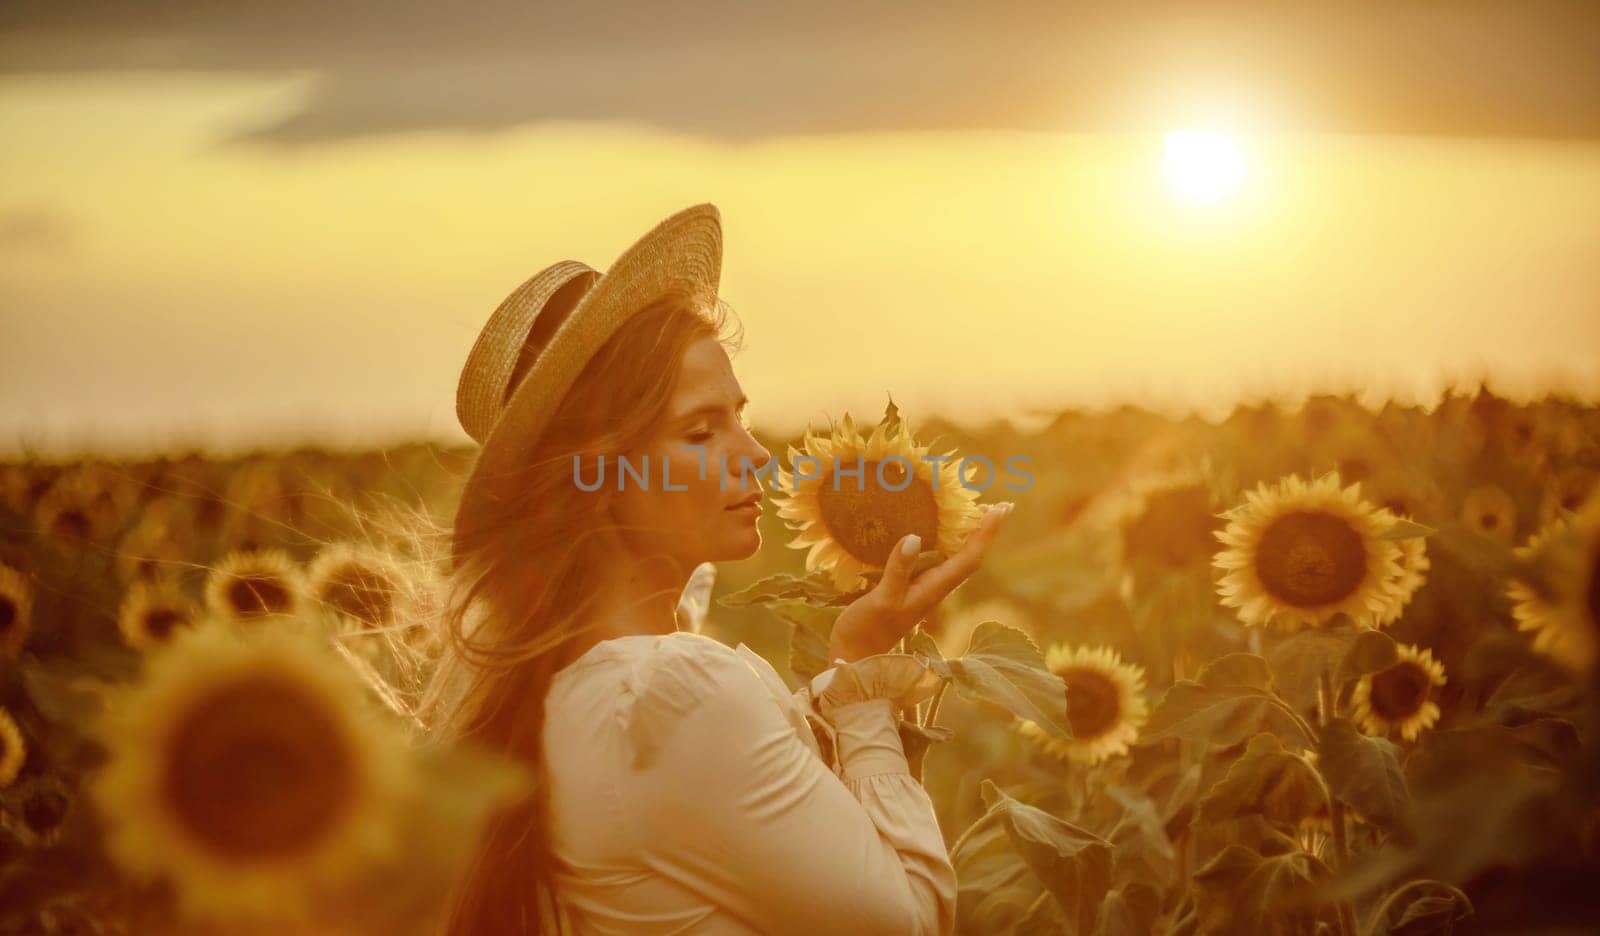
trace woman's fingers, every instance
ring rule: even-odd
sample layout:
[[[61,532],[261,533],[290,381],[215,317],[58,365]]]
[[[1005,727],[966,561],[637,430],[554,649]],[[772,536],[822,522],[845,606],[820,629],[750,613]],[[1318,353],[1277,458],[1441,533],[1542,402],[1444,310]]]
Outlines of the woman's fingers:
[[[911,583],[905,594],[906,604],[920,614],[940,602],[979,567],[988,548],[995,538],[1014,505],[1010,501],[990,507],[981,520],[980,525],[968,538],[960,550],[936,566],[922,573]]]
[[[878,583],[874,589],[885,602],[887,607],[898,607],[904,601],[909,583],[911,570],[915,564],[916,557],[921,550],[921,537],[916,534],[909,534],[898,543],[888,560]]]

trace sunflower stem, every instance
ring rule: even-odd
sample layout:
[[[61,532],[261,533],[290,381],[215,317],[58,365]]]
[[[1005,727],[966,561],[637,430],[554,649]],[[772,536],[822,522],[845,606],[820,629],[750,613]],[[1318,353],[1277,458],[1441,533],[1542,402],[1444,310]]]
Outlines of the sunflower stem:
[[[1307,742],[1314,745],[1317,741],[1319,734],[1315,729],[1286,702],[1274,695],[1271,700],[1272,704],[1288,717]]]
[[[938,714],[940,703],[950,680],[941,680],[929,702],[924,718],[920,725],[924,727],[933,727]]]
[[[1348,851],[1344,822],[1344,807],[1342,801],[1330,791],[1328,797],[1330,821],[1339,868],[1343,868],[1347,861]],[[1318,699],[1318,709],[1319,725],[1325,727],[1336,715],[1336,697],[1330,672],[1325,669],[1320,676]]]

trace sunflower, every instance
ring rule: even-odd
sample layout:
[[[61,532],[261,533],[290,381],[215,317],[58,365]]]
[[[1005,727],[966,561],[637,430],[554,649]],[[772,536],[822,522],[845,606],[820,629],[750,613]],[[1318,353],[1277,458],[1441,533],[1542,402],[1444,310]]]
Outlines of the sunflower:
[[[0,563],[0,658],[14,658],[19,654],[29,635],[32,624],[32,587],[28,578],[21,571]]]
[[[59,470],[54,466],[28,462],[26,463],[0,465],[0,506],[22,516],[30,516],[37,501],[54,481]]]
[[[224,491],[224,469],[203,459],[197,455],[192,454],[164,466],[154,487],[187,504],[194,529],[199,533],[209,536],[218,534],[227,515],[227,500]]]
[[[118,626],[123,639],[129,646],[139,650],[149,650],[168,642],[179,629],[191,626],[199,617],[199,608],[170,580],[160,580],[152,582],[140,581],[130,586],[120,605],[118,613]]]
[[[117,546],[115,564],[119,579],[126,584],[143,581],[148,582],[167,577],[187,564],[187,553],[177,529],[167,515],[169,509],[163,508],[155,512],[145,512],[122,537]]]
[[[925,550],[934,550],[947,556],[958,550],[981,518],[974,502],[980,492],[965,485],[955,461],[927,461],[928,447],[917,445],[905,423],[891,411],[864,440],[847,412],[827,436],[815,436],[808,426],[800,452],[790,445],[788,455],[793,472],[778,466],[779,513],[799,535],[787,545],[809,549],[805,562],[806,571],[828,570],[836,588],[845,592],[859,587],[865,572],[883,569],[894,545],[907,534],[919,534]],[[952,458],[954,450],[934,458]],[[800,476],[816,469],[818,477]]]
[[[1432,658],[1430,650],[1400,643],[1397,662],[1384,669],[1362,677],[1353,691],[1352,700],[1355,719],[1369,735],[1386,735],[1397,729],[1406,742],[1414,741],[1421,731],[1434,725],[1440,716],[1440,708],[1432,698],[1433,691],[1446,683],[1443,665]]]
[[[49,774],[38,774],[16,783],[6,792],[11,809],[0,809],[0,828],[9,831],[29,847],[46,848],[57,843],[73,807],[73,791],[57,777]]]
[[[107,469],[92,465],[79,467],[62,473],[40,497],[33,508],[33,522],[37,530],[60,547],[73,550],[107,542],[113,533],[120,528],[132,511],[136,502],[136,492]]]
[[[1531,574],[1515,575],[1507,584],[1507,593],[1513,603],[1512,612],[1520,630],[1532,631],[1534,648],[1572,670],[1587,673],[1600,658],[1600,495],[1592,496],[1570,521],[1564,518],[1550,522],[1525,545],[1513,551],[1519,560],[1531,566]]]
[[[238,467],[229,478],[226,490],[227,513],[220,533],[222,539],[230,548],[248,551],[262,549],[292,539],[301,526],[301,497],[287,476],[287,469],[276,460],[262,457],[247,462]]]
[[[335,542],[324,547],[310,565],[307,575],[309,596],[322,605],[367,627],[382,627],[394,622],[399,603],[404,596],[402,574],[395,560],[379,551],[347,542]]]
[[[1436,527],[1444,517],[1453,514],[1454,504],[1445,494],[1436,480],[1419,471],[1398,465],[1391,464],[1380,468],[1372,477],[1361,483],[1363,498],[1373,505],[1388,510],[1395,515]],[[1395,448],[1402,451],[1406,445],[1417,446],[1428,443],[1418,440],[1397,442]]]
[[[185,631],[148,658],[143,680],[122,693],[99,726],[108,755],[90,782],[88,792],[108,823],[107,852],[134,876],[170,878],[187,914],[217,918],[296,915],[330,889],[390,858],[396,847],[402,800],[416,781],[403,742],[368,708],[359,679],[324,646],[295,632],[253,630],[243,634],[225,622],[211,621]]]
[[[1075,649],[1053,643],[1046,653],[1046,667],[1065,681],[1069,724],[1075,737],[1070,740],[1055,737],[1030,720],[1019,719],[1014,723],[1017,730],[1052,755],[1078,764],[1096,764],[1116,755],[1126,753],[1148,716],[1144,669],[1136,664],[1124,663],[1112,648],[1080,646]]]
[[[1508,544],[1514,539],[1517,520],[1516,506],[1510,495],[1501,486],[1486,484],[1471,489],[1463,499],[1460,510],[1460,519],[1463,524],[1481,534]]]
[[[27,750],[21,731],[9,711],[0,705],[0,789],[9,786],[16,778],[26,760]]]
[[[1417,536],[1398,540],[1400,551],[1399,562],[1401,573],[1397,583],[1393,602],[1379,619],[1379,626],[1387,626],[1398,620],[1407,604],[1426,581],[1426,573],[1432,565],[1426,551],[1425,537]],[[1401,519],[1387,509],[1381,511],[1387,525]]]
[[[1332,472],[1308,484],[1295,474],[1246,494],[1246,503],[1223,514],[1230,522],[1216,537],[1229,548],[1214,557],[1213,566],[1224,571],[1216,586],[1223,604],[1239,609],[1240,620],[1248,626],[1320,626],[1339,613],[1345,614],[1362,626],[1377,627],[1391,610],[1401,576],[1399,544],[1382,536],[1389,526],[1384,514],[1361,499],[1359,483],[1341,488],[1338,473]]]
[[[1540,523],[1546,524],[1561,517],[1566,513],[1574,513],[1580,509],[1591,493],[1600,489],[1597,485],[1597,472],[1594,468],[1576,467],[1557,472],[1546,483],[1540,506]]]
[[[333,540],[346,535],[359,525],[358,513],[352,505],[356,497],[356,489],[341,469],[328,463],[328,456],[323,455],[313,460],[309,454],[301,453],[304,457],[290,460],[281,466],[280,473],[283,477],[292,523],[302,532],[319,541]]]
[[[1215,535],[1222,526],[1217,514],[1214,493],[1208,481],[1208,467],[1170,469],[1141,475],[1131,482],[1118,510],[1123,565],[1137,564],[1175,571],[1207,565],[1217,550]]]
[[[205,587],[205,605],[214,614],[229,619],[239,620],[254,619],[269,615],[293,615],[299,612],[304,601],[304,586],[302,572],[285,551],[277,548],[231,552],[216,563],[208,575]]]

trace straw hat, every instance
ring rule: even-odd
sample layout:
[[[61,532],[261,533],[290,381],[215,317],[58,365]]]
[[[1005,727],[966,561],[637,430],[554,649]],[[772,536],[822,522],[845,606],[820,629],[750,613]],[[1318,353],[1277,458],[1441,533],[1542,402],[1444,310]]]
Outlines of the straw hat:
[[[716,305],[721,263],[720,212],[710,203],[689,207],[663,220],[622,253],[603,275],[581,262],[563,260],[536,273],[501,302],[482,329],[461,372],[457,393],[457,416],[464,429],[481,446],[463,489],[456,513],[452,563],[460,564],[465,524],[505,509],[494,480],[511,476],[530,454],[553,414],[589,360],[629,317],[662,296],[677,294],[706,309]]]

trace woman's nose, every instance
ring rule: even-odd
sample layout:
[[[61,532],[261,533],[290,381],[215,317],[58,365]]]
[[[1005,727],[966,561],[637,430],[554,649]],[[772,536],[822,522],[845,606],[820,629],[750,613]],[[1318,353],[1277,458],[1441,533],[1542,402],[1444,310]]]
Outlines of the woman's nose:
[[[745,434],[747,441],[742,457],[748,458],[752,468],[756,470],[764,468],[771,459],[771,453],[746,429]]]

